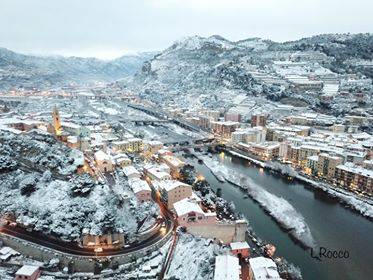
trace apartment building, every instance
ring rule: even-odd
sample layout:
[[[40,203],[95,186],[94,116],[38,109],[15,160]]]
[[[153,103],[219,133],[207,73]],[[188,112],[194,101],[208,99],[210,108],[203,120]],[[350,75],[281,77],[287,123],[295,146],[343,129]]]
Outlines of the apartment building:
[[[372,195],[373,193],[373,171],[353,164],[348,162],[342,165],[338,165],[336,168],[336,174],[337,182],[342,186],[351,189],[351,190],[363,192]]]
[[[341,164],[343,163],[343,159],[340,157],[332,155],[330,155],[326,153],[321,153],[318,155],[318,159],[317,170],[319,176],[323,176],[328,179],[331,180],[335,179],[335,175],[336,167]]]

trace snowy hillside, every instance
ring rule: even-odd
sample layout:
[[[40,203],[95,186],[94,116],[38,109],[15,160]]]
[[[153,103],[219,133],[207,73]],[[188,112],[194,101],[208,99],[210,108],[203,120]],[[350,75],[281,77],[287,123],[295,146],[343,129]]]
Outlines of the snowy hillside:
[[[130,189],[127,180],[121,178],[119,187],[130,197],[127,201],[120,198],[108,185],[95,182],[88,174],[80,175],[75,174],[76,167],[82,164],[83,157],[79,151],[72,150],[57,142],[50,136],[42,136],[32,135],[16,136],[11,133],[0,133],[0,179],[1,183],[0,200],[0,214],[8,214],[15,217],[17,222],[27,228],[55,236],[68,241],[78,241],[83,233],[97,235],[113,232],[123,232],[129,239],[135,235],[140,224],[144,219],[153,220],[159,215],[159,208],[154,202],[138,203]]]
[[[286,77],[287,73],[276,70],[275,62],[279,60],[297,62],[300,58],[304,64],[299,64],[302,69],[295,74],[307,76],[311,74],[321,79],[339,74],[356,73],[372,77],[371,69],[360,66],[353,66],[347,62],[354,58],[358,58],[364,62],[372,60],[373,36],[368,34],[346,35],[331,35],[321,35],[292,42],[278,43],[258,38],[254,38],[233,42],[216,35],[206,38],[198,36],[187,37],[177,41],[168,48],[145,63],[139,72],[134,76],[122,81],[123,86],[140,93],[145,97],[157,103],[166,104],[176,103],[183,106],[189,106],[193,104],[214,107],[218,104],[223,105],[242,93],[248,96],[261,95],[276,101],[291,96],[304,101],[315,107],[320,106],[318,98],[311,100],[307,94],[302,95],[288,88],[289,82]]]
[[[141,53],[137,55],[128,55],[109,61],[104,61],[94,58],[67,57],[57,56],[36,56],[19,54],[11,51],[4,48],[0,48],[0,89],[8,89],[13,87],[38,88],[46,88],[67,85],[73,83],[82,84],[97,81],[110,82],[133,74],[141,68],[143,62],[151,58],[156,53]]]

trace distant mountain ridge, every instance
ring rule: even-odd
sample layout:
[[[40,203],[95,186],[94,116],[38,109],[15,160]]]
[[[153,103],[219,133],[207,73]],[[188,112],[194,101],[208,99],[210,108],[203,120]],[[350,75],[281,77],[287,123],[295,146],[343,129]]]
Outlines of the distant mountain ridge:
[[[327,55],[328,59],[323,66],[337,73],[360,73],[373,78],[373,67],[366,67],[351,63],[351,60],[373,60],[373,34],[325,34],[288,42],[281,43],[257,38],[251,38],[234,42],[228,40],[218,35],[207,37],[195,36],[187,37],[177,41],[160,53],[144,53],[134,56],[126,56],[110,61],[104,61],[94,58],[64,57],[55,56],[51,57],[44,57],[19,54],[0,47],[0,89],[8,89],[12,87],[41,88],[55,87],[72,83],[82,84],[97,81],[110,82],[118,80],[126,87],[140,92],[151,98],[165,98],[170,94],[187,94],[191,92],[209,94],[226,89],[243,91],[249,94],[266,94],[272,91],[262,86],[258,87],[253,79],[248,73],[252,65],[257,65],[261,69],[265,69],[275,60],[285,60],[289,53],[300,51],[318,51]]]
[[[208,37],[194,36],[184,38],[175,42],[171,46],[144,63],[140,71],[131,78],[123,81],[123,85],[143,93],[147,97],[157,102],[162,102],[169,96],[181,94],[185,95],[196,93],[214,95],[225,90],[235,90],[252,94],[261,94],[275,96],[282,96],[263,85],[258,85],[249,72],[254,64],[264,71],[273,64],[273,60],[286,60],[294,52],[316,51],[326,54],[327,60],[321,65],[337,73],[360,73],[373,78],[373,68],[356,66],[349,63],[351,59],[373,60],[373,34],[327,34],[305,38],[295,41],[280,43],[269,40],[265,40],[258,38],[251,38],[234,42],[228,40],[218,35]]]
[[[72,83],[82,84],[96,81],[111,82],[126,76],[132,75],[140,69],[144,61],[148,60],[154,56],[155,52],[147,52],[136,55],[126,55],[110,61],[105,61],[94,58],[68,57],[58,56],[39,56],[19,54],[4,48],[0,48],[0,89],[8,89],[13,87],[38,88],[45,88],[64,85]]]

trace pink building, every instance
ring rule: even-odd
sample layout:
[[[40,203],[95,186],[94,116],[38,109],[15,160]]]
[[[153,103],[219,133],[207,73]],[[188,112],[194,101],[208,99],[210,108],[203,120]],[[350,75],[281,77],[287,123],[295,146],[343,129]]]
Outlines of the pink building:
[[[24,265],[17,271],[15,276],[15,280],[35,280],[39,278],[41,273],[40,270],[39,266],[28,265]]]
[[[230,243],[231,251],[235,256],[246,258],[250,256],[250,248],[249,244],[245,241],[241,242],[234,242]]]
[[[153,185],[159,190],[161,197],[161,198],[167,205],[168,209],[173,209],[175,203],[186,198],[188,198],[192,196],[192,186],[181,182],[176,180],[165,180],[163,181],[153,182]]]
[[[174,203],[174,209],[177,216],[178,223],[179,225],[187,228],[190,225],[212,225],[216,223],[216,213],[205,213],[198,204],[197,202],[190,198],[186,198],[182,200]]]
[[[225,121],[240,122],[241,122],[242,116],[242,115],[238,113],[234,113],[234,112],[232,113],[226,113],[224,117],[225,119]]]
[[[129,184],[134,193],[136,197],[140,202],[144,202],[149,201],[152,199],[151,196],[151,189],[149,185],[145,180],[137,179],[131,179],[133,180],[129,180]]]

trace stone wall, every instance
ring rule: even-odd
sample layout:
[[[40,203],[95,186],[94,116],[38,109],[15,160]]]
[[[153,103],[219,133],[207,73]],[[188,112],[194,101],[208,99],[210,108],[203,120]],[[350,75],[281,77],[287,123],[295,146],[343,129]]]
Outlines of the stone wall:
[[[192,225],[187,227],[187,231],[193,235],[200,236],[206,238],[211,238],[220,240],[224,243],[229,243],[234,242],[245,241],[246,231],[247,225],[244,220],[238,220],[234,222],[220,222],[215,224],[209,225]]]

